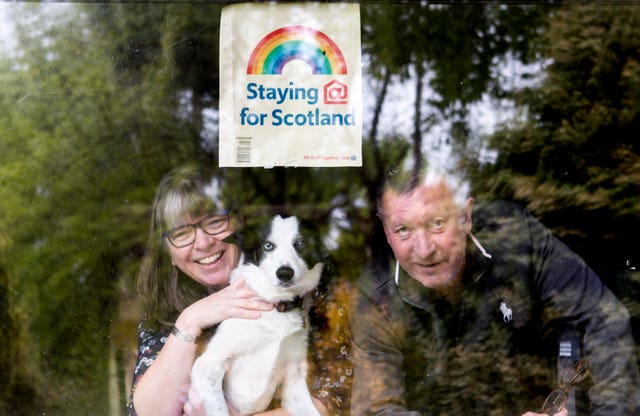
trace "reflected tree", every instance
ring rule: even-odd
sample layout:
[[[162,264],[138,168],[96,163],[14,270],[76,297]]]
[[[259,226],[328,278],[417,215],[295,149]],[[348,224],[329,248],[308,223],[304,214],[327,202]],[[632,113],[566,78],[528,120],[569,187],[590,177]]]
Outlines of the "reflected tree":
[[[158,69],[157,57],[146,55],[144,69],[152,75],[136,76],[139,67],[126,68],[127,51],[116,54],[111,48],[123,31],[112,31],[108,37],[93,24],[81,7],[66,5],[51,6],[48,11],[57,17],[53,20],[39,12],[40,5],[30,4],[23,7],[22,25],[17,27],[19,53],[2,63],[7,86],[2,95],[4,112],[0,116],[3,149],[0,156],[2,238],[9,240],[3,250],[16,308],[23,310],[37,376],[50,381],[36,387],[44,403],[42,410],[60,414],[107,414],[109,407],[109,395],[105,394],[113,334],[120,333],[114,322],[118,315],[120,292],[126,290],[141,254],[148,218],[148,205],[159,177],[173,165],[189,159],[201,148],[199,140],[190,135],[185,118],[178,113],[180,97],[168,87],[170,78]],[[9,399],[15,407],[8,412],[17,415],[27,403]]]
[[[437,122],[450,121],[452,148],[461,158],[461,171],[470,171],[479,194],[512,198],[523,202],[587,254],[601,256],[602,246],[617,264],[632,254],[623,237],[637,232],[638,184],[637,112],[639,84],[637,7],[628,7],[628,14],[587,7],[555,8],[532,5],[469,4],[465,6],[413,4],[362,4],[362,40],[366,77],[374,92],[370,125],[365,126],[363,149],[365,164],[361,169],[229,169],[217,172],[218,27],[221,5],[216,3],[115,3],[48,5],[20,4],[17,51],[0,59],[2,86],[0,122],[0,265],[4,270],[6,300],[0,313],[17,315],[25,329],[23,341],[9,340],[9,350],[31,351],[37,365],[25,372],[49,414],[107,414],[108,365],[114,343],[121,351],[136,343],[132,283],[144,245],[151,201],[159,179],[173,167],[194,162],[217,176],[234,208],[276,206],[299,209],[324,228],[343,279],[355,279],[365,261],[387,258],[388,251],[383,232],[375,216],[375,193],[388,168],[429,159],[423,140]],[[468,128],[468,107],[486,95],[512,99],[529,113],[525,121],[498,132],[490,141],[499,156],[495,164],[481,165],[475,158],[479,139]],[[391,86],[403,82],[415,83],[412,137],[388,136],[380,124]],[[511,91],[494,69],[507,57],[523,62],[550,59],[547,78],[540,87]],[[33,405],[0,398],[14,415]],[[15,372],[18,366],[4,355],[0,364]],[[575,221],[586,213],[589,227]],[[546,31],[548,13],[553,11],[550,30]]]
[[[478,192],[521,202],[525,205],[594,266],[611,285],[615,274],[638,265],[637,250],[629,244],[639,232],[640,192],[640,149],[637,138],[639,124],[640,36],[639,26],[640,8],[633,6],[610,8],[583,5],[556,10],[552,15],[549,30],[543,35],[544,55],[548,60],[545,79],[538,85],[515,91],[513,96],[519,107],[527,109],[525,118],[508,124],[489,139],[497,154],[497,162],[481,167],[476,182]]]

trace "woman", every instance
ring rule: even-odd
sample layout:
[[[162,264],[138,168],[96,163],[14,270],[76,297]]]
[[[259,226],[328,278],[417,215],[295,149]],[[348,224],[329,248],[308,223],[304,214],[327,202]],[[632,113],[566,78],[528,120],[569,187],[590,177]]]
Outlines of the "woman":
[[[207,194],[207,184],[198,172],[190,169],[181,169],[170,172],[161,182],[155,197],[147,246],[138,277],[138,291],[142,303],[143,317],[139,326],[138,360],[134,373],[130,415],[198,415],[204,413],[194,392],[189,392],[190,372],[197,353],[197,340],[207,331],[228,318],[256,319],[273,308],[273,304],[256,299],[255,294],[241,279],[229,285],[230,272],[239,261],[240,253],[238,246],[223,241],[237,228],[222,201]],[[264,415],[288,415],[284,409],[276,409]],[[320,401],[315,402],[321,412],[326,412]],[[237,414],[234,409],[230,409],[231,414]]]

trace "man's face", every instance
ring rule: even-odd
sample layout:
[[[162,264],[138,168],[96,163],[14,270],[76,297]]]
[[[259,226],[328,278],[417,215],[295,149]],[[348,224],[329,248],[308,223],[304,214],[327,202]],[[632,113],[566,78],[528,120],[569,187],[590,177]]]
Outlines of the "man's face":
[[[392,190],[387,190],[383,195],[381,203],[383,224],[387,239],[398,262],[408,274],[428,288],[445,292],[459,283],[465,263],[466,234],[470,232],[473,199],[469,198],[462,209],[455,204],[451,193],[443,181],[432,184],[421,184],[410,193],[401,195]]]

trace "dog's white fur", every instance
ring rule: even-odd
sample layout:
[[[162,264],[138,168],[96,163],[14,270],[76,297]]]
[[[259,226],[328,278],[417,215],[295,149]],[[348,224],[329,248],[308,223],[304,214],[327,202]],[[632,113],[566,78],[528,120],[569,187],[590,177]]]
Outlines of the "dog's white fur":
[[[266,410],[279,386],[283,406],[293,416],[320,416],[314,405],[306,383],[308,331],[306,327],[306,312],[298,307],[288,312],[268,311],[256,320],[231,318],[222,322],[203,354],[195,361],[191,375],[192,386],[201,398],[209,416],[218,415],[229,416],[226,401],[243,414],[250,414]],[[270,302],[289,301],[312,291],[317,285],[321,276],[323,264],[318,262],[310,270],[293,245],[299,234],[299,223],[297,218],[275,216],[272,221],[268,241],[274,244],[275,248],[267,253],[257,266],[243,262],[232,272],[231,279],[245,278],[248,285],[262,298]],[[279,280],[275,273],[282,266],[290,266],[294,272],[293,278],[286,284]]]

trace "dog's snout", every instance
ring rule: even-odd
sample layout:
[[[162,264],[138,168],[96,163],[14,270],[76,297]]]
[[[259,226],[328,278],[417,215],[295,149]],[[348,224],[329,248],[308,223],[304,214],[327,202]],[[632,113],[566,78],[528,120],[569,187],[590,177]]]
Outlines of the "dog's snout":
[[[277,269],[276,274],[277,277],[280,281],[285,282],[290,282],[294,275],[294,271],[291,267],[287,266],[282,266]]]

